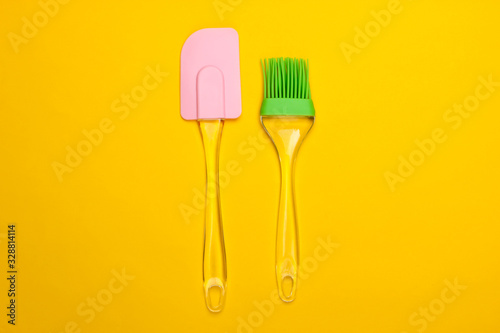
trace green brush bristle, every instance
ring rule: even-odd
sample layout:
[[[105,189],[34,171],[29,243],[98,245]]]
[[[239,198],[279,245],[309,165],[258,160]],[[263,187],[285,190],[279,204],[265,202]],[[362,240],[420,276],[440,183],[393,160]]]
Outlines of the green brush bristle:
[[[309,66],[308,61],[303,59],[281,58],[272,58],[261,61],[264,77],[264,98],[287,98],[310,99],[309,72]]]
[[[307,116],[314,116],[315,113],[311,98],[309,79],[309,62],[303,59],[281,58],[272,58],[261,61],[264,81],[264,100],[261,109],[261,115],[268,116],[280,116],[284,115]]]

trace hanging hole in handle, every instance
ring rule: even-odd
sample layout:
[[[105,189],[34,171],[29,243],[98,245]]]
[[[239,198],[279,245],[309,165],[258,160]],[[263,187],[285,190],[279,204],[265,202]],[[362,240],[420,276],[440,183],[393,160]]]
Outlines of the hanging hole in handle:
[[[210,278],[205,285],[205,295],[206,305],[208,309],[212,312],[220,312],[224,305],[225,290],[225,286],[219,278]]]
[[[296,282],[294,278],[290,275],[285,275],[284,277],[283,275],[281,282],[279,286],[279,295],[282,301],[287,302],[291,302],[295,299],[296,289]]]

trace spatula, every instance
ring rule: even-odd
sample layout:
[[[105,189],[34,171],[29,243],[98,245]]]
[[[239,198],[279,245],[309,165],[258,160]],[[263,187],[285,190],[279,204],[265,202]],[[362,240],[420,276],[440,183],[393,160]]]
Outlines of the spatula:
[[[211,28],[197,31],[188,37],[181,50],[181,116],[186,120],[197,120],[204,147],[206,167],[205,227],[204,238],[203,273],[204,292],[207,308],[213,312],[219,312],[224,306],[227,284],[227,272],[219,190],[219,155],[221,136],[225,119],[234,119],[239,117],[241,113],[241,99],[238,34],[233,28]]]

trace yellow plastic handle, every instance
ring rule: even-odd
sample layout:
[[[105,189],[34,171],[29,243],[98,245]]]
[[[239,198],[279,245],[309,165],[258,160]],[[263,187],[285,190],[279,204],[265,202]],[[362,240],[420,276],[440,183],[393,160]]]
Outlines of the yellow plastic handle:
[[[206,164],[206,201],[205,220],[204,243],[203,271],[204,291],[207,308],[213,312],[219,312],[224,306],[227,282],[226,256],[225,251],[219,192],[219,154],[222,131],[224,123],[223,119],[215,120],[202,120],[198,121],[200,131],[203,141]]]
[[[281,179],[280,202],[279,207],[277,231],[276,246],[276,272],[279,296],[283,302],[290,302],[294,300],[296,296],[299,261],[299,252],[298,229],[295,209],[294,186],[294,164],[301,144],[314,122],[314,117],[293,117],[289,116],[277,117],[273,116],[265,117],[260,117],[264,127],[271,138],[277,150],[280,159]]]
[[[280,154],[281,178],[280,200],[278,218],[276,246],[276,267],[277,281],[280,298],[287,303],[295,300],[296,292],[299,258],[298,230],[295,208],[293,176],[294,154]]]

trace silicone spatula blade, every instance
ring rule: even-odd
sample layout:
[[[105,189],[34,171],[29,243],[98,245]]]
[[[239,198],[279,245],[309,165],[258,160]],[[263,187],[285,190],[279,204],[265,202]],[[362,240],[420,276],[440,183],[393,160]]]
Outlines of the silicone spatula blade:
[[[235,119],[241,115],[241,97],[239,51],[239,39],[236,30],[229,28],[211,28],[199,30],[190,35],[184,44],[181,53],[181,116],[187,120],[214,119]],[[211,100],[210,95],[215,92],[217,98],[222,98],[222,107],[217,100]]]

